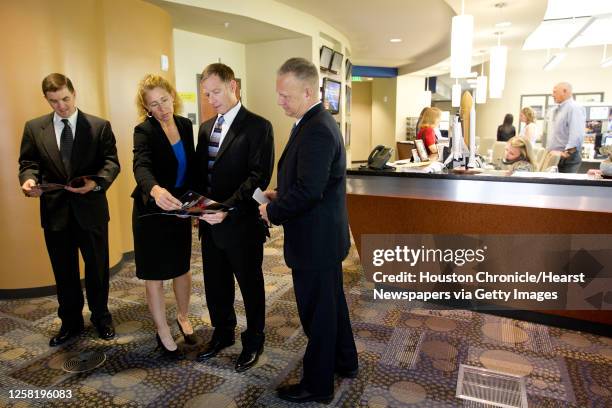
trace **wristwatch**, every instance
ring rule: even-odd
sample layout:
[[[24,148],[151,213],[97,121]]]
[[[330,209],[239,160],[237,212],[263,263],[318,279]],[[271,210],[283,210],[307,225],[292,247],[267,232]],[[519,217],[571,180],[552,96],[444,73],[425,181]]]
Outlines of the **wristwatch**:
[[[102,187],[100,185],[96,185],[92,190],[92,191],[97,192],[102,190]]]

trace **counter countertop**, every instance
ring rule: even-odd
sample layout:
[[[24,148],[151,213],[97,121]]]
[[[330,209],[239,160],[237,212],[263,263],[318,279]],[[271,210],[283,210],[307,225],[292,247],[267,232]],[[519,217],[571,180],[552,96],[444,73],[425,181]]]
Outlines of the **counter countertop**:
[[[367,168],[352,168],[347,170],[347,175],[396,177],[426,179],[470,180],[479,181],[523,183],[570,185],[612,187],[612,179],[593,179],[583,180],[556,178],[528,177],[517,177],[497,175],[471,174],[439,173],[430,173],[406,172],[391,170],[374,170]]]
[[[347,194],[378,196],[483,204],[580,211],[600,212],[612,214],[612,189],[604,188],[612,185],[608,180],[586,180],[582,181],[568,180],[528,179],[509,177],[493,177],[469,175],[404,173],[387,171],[359,170],[349,170],[347,178]]]

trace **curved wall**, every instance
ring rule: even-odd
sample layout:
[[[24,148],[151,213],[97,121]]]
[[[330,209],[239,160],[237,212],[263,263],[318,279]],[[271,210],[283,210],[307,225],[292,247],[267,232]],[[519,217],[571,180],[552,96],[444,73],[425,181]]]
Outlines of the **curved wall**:
[[[3,23],[0,27],[0,36],[5,39],[3,50],[3,62],[0,66],[0,78],[4,79],[3,96],[0,100],[0,127],[3,141],[0,145],[0,193],[4,199],[0,201],[0,224],[4,227],[0,238],[0,290],[36,288],[55,285],[45,246],[39,219],[38,200],[25,198],[21,193],[17,177],[19,148],[25,121],[51,111],[43,97],[40,88],[42,78],[52,72],[62,72],[72,79],[77,95],[77,106],[84,111],[110,120],[116,136],[122,170],[121,174],[107,193],[111,211],[109,230],[111,266],[120,262],[123,253],[131,250],[131,201],[128,196],[134,184],[131,168],[132,130],[136,122],[134,95],[138,80],[147,72],[159,72],[160,53],[168,54],[172,62],[172,27],[169,15],[157,7],[139,0],[93,0],[69,1],[24,0],[17,2],[1,2],[0,7]],[[166,75],[174,82],[174,74]]]

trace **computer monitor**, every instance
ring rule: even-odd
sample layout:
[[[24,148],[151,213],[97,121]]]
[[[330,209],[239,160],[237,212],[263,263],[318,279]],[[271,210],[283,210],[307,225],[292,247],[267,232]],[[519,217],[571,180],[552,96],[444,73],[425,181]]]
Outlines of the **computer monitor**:
[[[343,60],[343,54],[342,54],[338,52],[334,51],[330,67],[330,71],[334,73],[338,73],[340,72]]]
[[[608,115],[609,107],[607,106],[591,106],[589,109],[589,115],[588,120],[606,120],[608,119]]]
[[[322,46],[320,50],[320,68],[324,70],[329,70],[331,65],[334,52],[332,49],[326,46]]]
[[[324,108],[328,110],[330,113],[335,114],[339,113],[341,84],[340,82],[327,78],[323,78],[322,95],[322,101]]]

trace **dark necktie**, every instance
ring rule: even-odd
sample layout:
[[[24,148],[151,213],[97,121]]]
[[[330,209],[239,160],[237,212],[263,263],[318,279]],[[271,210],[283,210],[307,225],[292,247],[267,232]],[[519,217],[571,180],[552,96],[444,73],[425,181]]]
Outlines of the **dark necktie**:
[[[65,170],[69,175],[71,170],[70,167],[70,163],[73,144],[73,134],[68,119],[62,119],[64,126],[60,138],[60,151]]]
[[[224,118],[221,114],[217,120],[210,138],[208,146],[208,182],[207,193],[210,194],[211,190],[212,180],[212,176],[211,172],[220,146],[220,142],[222,133],[222,126],[224,122]]]

